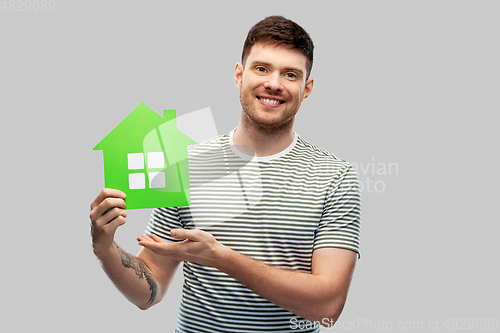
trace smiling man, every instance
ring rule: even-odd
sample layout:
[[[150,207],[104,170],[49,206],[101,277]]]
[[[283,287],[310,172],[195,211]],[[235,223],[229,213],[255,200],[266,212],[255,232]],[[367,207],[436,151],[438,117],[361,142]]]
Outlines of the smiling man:
[[[313,87],[313,79],[306,79],[307,70],[307,58],[301,51],[282,45],[273,44],[269,41],[264,40],[253,45],[249,54],[243,54],[243,63],[238,63],[235,69],[235,80],[240,92],[240,100],[242,109],[239,126],[240,130],[235,132],[234,139],[235,144],[254,148],[258,156],[272,155],[286,148],[293,140],[293,123],[302,101],[309,96]]]
[[[343,309],[359,252],[360,216],[360,195],[357,177],[350,164],[299,137],[293,130],[294,120],[302,102],[311,94],[314,81],[310,77],[313,60],[313,43],[308,34],[297,24],[280,16],[271,16],[257,23],[249,32],[243,48],[242,61],[235,66],[234,79],[240,92],[241,110],[239,124],[233,131],[192,148],[189,153],[191,206],[154,209],[145,234],[137,238],[143,248],[136,257],[125,252],[114,241],[114,233],[126,220],[124,193],[104,188],[91,205],[92,234],[94,251],[106,273],[124,295],[141,309],[146,309],[163,300],[179,262],[184,262],[184,285],[176,332],[319,332],[319,324],[330,325],[336,321]]]

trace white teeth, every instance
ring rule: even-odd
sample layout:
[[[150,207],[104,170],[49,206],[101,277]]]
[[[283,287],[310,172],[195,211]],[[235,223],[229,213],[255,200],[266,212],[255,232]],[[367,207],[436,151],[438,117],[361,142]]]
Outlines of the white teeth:
[[[280,104],[281,102],[279,100],[275,100],[263,98],[260,98],[261,101],[267,104],[276,105]]]

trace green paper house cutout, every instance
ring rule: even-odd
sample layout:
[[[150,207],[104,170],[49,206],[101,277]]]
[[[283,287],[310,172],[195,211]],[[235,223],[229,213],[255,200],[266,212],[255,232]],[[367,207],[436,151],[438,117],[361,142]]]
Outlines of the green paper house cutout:
[[[127,194],[125,201],[128,209],[154,208],[161,207],[184,206],[190,205],[189,176],[187,146],[197,144],[177,128],[176,115],[175,110],[164,110],[163,118],[147,106],[141,103],[105,137],[95,146],[92,150],[103,150],[103,155],[105,187],[120,190]]]

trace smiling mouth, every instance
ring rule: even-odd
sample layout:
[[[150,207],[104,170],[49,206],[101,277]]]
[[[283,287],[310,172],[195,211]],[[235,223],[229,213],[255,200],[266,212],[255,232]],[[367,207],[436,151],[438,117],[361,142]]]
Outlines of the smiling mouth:
[[[285,101],[280,100],[276,99],[272,99],[260,97],[257,96],[257,99],[263,103],[266,104],[270,105],[275,106],[285,103]]]

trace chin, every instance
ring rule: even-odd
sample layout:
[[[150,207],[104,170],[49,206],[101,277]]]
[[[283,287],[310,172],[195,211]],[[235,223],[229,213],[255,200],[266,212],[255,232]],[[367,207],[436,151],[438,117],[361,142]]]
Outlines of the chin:
[[[281,131],[289,128],[293,126],[293,118],[273,117],[261,117],[257,114],[244,111],[249,121],[247,122],[251,126],[260,130],[267,132],[272,132]]]
[[[240,99],[242,110],[246,118],[245,122],[246,124],[267,132],[279,131],[293,126],[293,121],[298,109],[294,113],[292,110],[282,109],[283,110],[266,109],[261,105],[256,97],[252,96],[251,98],[240,95]]]

